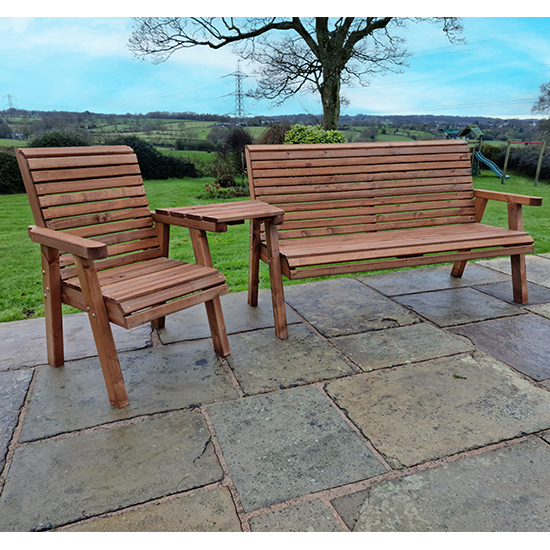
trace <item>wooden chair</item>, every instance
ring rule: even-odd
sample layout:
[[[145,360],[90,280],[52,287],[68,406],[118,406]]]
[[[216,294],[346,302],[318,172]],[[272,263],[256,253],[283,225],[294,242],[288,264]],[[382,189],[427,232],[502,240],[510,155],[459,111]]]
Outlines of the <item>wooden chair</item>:
[[[206,242],[194,239],[193,244],[197,265],[168,258],[168,227],[163,223],[158,223],[149,208],[137,159],[132,149],[126,146],[104,146],[98,147],[37,148],[18,149],[16,153],[36,225],[29,227],[30,238],[41,245],[48,359],[49,364],[56,367],[64,364],[63,333],[61,304],[65,303],[88,313],[110,401],[113,406],[121,409],[129,403],[111,330],[110,322],[128,329],[150,321],[155,328],[163,328],[165,315],[205,302],[215,352],[226,357],[230,351],[219,297],[229,291],[223,274],[200,260],[210,257]]]

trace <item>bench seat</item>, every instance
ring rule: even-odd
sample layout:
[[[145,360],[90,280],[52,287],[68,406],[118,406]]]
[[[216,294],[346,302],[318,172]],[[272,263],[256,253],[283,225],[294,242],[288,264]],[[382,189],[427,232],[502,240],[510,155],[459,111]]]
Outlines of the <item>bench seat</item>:
[[[279,242],[283,275],[290,279],[296,279],[330,274],[342,274],[391,268],[426,264],[436,262],[450,262],[467,259],[475,259],[519,253],[523,254],[534,252],[533,238],[526,232],[499,228],[478,223],[453,226],[427,227],[381,232],[377,232],[349,235],[341,235],[284,240]],[[262,260],[267,262],[267,250],[264,242],[262,249]],[[372,263],[376,260],[386,260],[382,265],[379,261]],[[364,262],[368,263],[348,264],[350,262]],[[348,263],[342,267],[337,264]],[[332,268],[325,267],[333,264]]]

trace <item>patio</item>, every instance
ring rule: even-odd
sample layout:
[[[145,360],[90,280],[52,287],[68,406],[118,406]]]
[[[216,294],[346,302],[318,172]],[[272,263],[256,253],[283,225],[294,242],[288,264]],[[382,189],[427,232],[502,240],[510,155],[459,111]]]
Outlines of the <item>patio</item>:
[[[57,370],[46,365],[44,319],[0,324],[0,531],[66,530],[85,531],[550,531],[550,253],[527,257],[530,304],[520,307],[512,302],[509,258],[478,262],[467,266],[463,279],[452,279],[449,265],[285,286],[290,339],[281,342],[274,334],[269,291],[261,291],[259,308],[248,307],[245,292],[223,296],[222,302],[232,354],[221,361],[212,351],[204,307],[199,306],[168,317],[165,329],[156,330],[147,325],[130,330],[114,329],[131,405],[119,411],[110,406],[85,313],[66,317],[66,366]]]

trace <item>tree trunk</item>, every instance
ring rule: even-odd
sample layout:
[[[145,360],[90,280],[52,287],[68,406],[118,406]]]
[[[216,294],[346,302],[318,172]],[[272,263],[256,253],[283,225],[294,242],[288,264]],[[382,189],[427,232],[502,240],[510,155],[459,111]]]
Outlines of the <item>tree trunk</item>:
[[[340,75],[333,75],[324,77],[323,83],[320,89],[323,111],[323,122],[322,126],[324,130],[337,130],[340,113]]]

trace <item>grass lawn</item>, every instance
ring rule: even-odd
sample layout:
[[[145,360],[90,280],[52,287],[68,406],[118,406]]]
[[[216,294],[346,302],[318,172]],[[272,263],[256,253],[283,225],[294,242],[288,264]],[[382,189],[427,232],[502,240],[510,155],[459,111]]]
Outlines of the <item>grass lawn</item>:
[[[31,242],[27,233],[27,226],[34,223],[26,194],[0,196],[0,322],[5,322],[43,316],[40,255],[39,246]],[[474,187],[484,189],[529,195],[542,196],[544,200],[542,207],[524,207],[524,227],[535,239],[537,253],[550,253],[550,185],[540,185],[534,188],[533,181],[527,178],[513,176],[503,185],[491,171],[483,172],[474,179]],[[227,232],[218,234],[210,233],[209,238],[214,264],[227,277],[231,292],[246,290],[248,274],[248,223],[230,226]],[[213,178],[201,178],[194,180],[147,181],[145,185],[151,208],[222,202],[218,199],[208,199],[204,197],[204,186]],[[172,258],[193,261],[192,251],[188,231],[184,228],[173,227],[171,231],[170,254]],[[507,209],[505,203],[490,201],[482,222],[507,228]],[[260,283],[261,288],[269,288],[269,278],[267,266],[261,262]],[[289,281],[285,279],[285,284],[300,284],[309,280]],[[64,305],[64,311],[68,313],[75,310]]]

